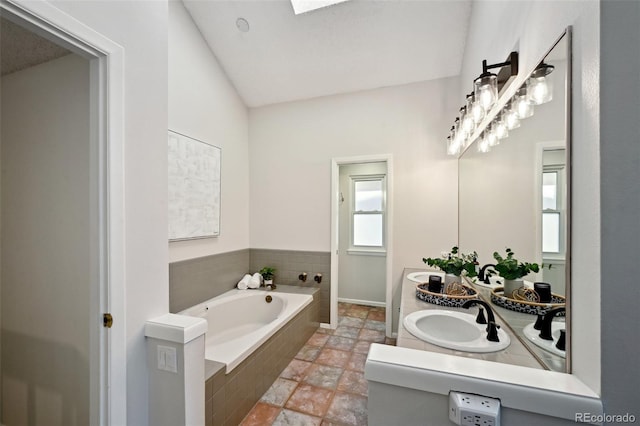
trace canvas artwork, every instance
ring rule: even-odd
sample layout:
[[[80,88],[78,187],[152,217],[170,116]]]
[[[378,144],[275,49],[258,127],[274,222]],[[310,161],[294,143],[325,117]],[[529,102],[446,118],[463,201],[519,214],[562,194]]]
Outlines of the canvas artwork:
[[[220,235],[220,214],[221,152],[220,148],[169,130],[168,135],[168,171],[169,241],[213,237]]]

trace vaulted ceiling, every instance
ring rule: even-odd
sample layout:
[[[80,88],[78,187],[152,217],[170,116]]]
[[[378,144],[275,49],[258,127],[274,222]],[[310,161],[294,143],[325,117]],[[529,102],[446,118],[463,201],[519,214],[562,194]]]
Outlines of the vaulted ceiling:
[[[396,85],[459,75],[461,68],[471,8],[471,0],[354,0],[294,16],[290,0],[224,0],[220,1],[182,0],[188,11],[231,81],[246,104],[251,107],[302,99]],[[242,32],[236,22],[240,18],[246,20],[248,31]]]

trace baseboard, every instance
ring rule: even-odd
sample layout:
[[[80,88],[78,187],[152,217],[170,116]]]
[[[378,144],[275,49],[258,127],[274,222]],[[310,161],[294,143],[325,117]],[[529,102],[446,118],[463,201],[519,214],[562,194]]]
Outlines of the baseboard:
[[[379,307],[386,307],[386,303],[385,302],[381,302],[362,300],[354,299],[342,298],[338,298],[338,302],[348,303],[353,304],[370,306]]]

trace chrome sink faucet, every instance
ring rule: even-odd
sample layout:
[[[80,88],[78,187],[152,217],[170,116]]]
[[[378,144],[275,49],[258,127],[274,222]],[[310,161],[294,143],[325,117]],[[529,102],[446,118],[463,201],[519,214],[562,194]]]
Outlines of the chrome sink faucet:
[[[475,305],[481,305],[486,309],[488,318],[487,329],[486,327],[487,335],[487,340],[495,342],[499,342],[498,333],[497,331],[499,327],[495,321],[495,316],[489,304],[481,300],[477,299],[469,300],[462,305],[462,308],[468,309]],[[475,322],[483,323],[480,319],[480,314]]]

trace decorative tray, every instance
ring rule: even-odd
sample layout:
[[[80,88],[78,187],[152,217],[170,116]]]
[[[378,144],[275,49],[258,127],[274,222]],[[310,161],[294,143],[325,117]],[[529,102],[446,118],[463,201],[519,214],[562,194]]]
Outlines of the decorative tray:
[[[464,289],[465,294],[454,295],[448,294],[429,292],[427,283],[416,284],[416,297],[425,302],[447,307],[460,307],[468,300],[477,298],[478,294],[473,288],[463,284],[459,284],[459,287]]]
[[[491,291],[491,302],[503,308],[522,313],[534,315],[544,315],[551,309],[564,306],[566,301],[564,296],[552,293],[551,303],[544,303],[522,300],[518,300],[511,298],[505,297],[503,293],[504,287],[497,287]],[[564,316],[564,312],[560,312],[557,316]]]

